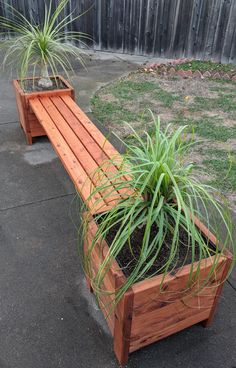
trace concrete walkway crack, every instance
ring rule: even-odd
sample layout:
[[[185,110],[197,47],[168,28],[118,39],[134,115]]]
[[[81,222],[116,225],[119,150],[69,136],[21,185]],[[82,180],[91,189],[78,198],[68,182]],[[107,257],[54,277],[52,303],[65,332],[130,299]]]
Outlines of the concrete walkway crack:
[[[227,280],[227,282],[236,293],[236,288],[232,283],[231,281]]]
[[[10,124],[19,124],[19,121],[10,121],[8,122],[0,122],[0,126],[2,126]]]
[[[8,210],[17,209],[17,208],[29,206],[34,204],[38,204],[52,200],[67,197],[73,195],[75,196],[76,194],[76,192],[71,192],[73,193],[70,193],[53,197],[45,198],[47,199],[38,200],[21,204],[14,206],[12,206],[4,208],[0,208],[0,212],[3,212]]]

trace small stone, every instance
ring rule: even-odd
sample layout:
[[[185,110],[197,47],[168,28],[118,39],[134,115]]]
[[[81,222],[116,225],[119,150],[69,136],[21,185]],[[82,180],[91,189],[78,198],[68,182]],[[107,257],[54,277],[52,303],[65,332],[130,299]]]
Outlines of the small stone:
[[[174,67],[173,66],[169,68],[171,69],[168,70],[168,73],[172,76],[174,76],[176,73],[176,71]]]
[[[160,68],[160,70],[162,73],[166,73],[167,71],[167,67],[164,65],[163,64]]]
[[[183,78],[185,78],[186,77],[185,72],[184,70],[179,70],[178,69],[177,74]]]
[[[220,79],[221,77],[221,76],[219,72],[215,72],[217,73],[214,73],[212,77],[215,79]]]
[[[231,80],[236,82],[236,75],[233,75],[231,79]]]
[[[193,73],[191,70],[186,70],[185,72],[185,76],[188,77],[192,77]]]
[[[182,60],[181,58],[177,59],[176,60],[177,64],[181,64]]]
[[[160,63],[156,63],[154,67],[152,68],[154,69],[158,69],[159,68],[161,64]]]
[[[208,71],[207,71],[203,73],[203,77],[206,78],[207,78],[211,77],[211,73]]]
[[[194,78],[202,78],[202,75],[200,71],[198,70],[194,72],[193,75]]]
[[[230,80],[230,77],[228,73],[225,73],[222,78],[228,80]]]
[[[153,63],[149,65],[149,68],[154,69],[155,68],[157,64]]]

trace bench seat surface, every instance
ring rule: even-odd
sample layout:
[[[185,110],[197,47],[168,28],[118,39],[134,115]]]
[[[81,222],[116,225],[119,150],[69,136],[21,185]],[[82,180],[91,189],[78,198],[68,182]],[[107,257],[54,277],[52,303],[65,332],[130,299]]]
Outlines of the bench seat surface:
[[[74,101],[70,96],[52,96],[50,97],[41,97],[30,99],[29,103],[39,122],[42,126],[61,160],[65,168],[73,181],[78,192],[90,211],[94,213],[103,211],[108,209],[115,205],[121,196],[127,195],[127,191],[123,188],[122,191],[115,183],[114,177],[117,173],[117,181],[119,181],[119,162],[121,162],[121,157],[118,152],[103,135],[100,131]],[[104,183],[104,188],[102,192],[94,192],[94,188]],[[124,176],[123,180],[128,180]],[[113,189],[111,193],[111,185]],[[91,193],[94,193],[92,197]]]

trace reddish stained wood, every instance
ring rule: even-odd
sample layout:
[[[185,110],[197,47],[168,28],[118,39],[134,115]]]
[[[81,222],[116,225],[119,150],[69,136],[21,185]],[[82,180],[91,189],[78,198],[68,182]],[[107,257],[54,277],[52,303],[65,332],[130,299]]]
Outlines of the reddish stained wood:
[[[98,157],[97,161],[98,165],[103,165],[106,160],[110,160],[113,164],[108,166],[103,169],[109,174],[111,174],[114,178],[114,174],[117,174],[120,167],[123,161],[122,157],[119,153],[104,136],[96,126],[92,122],[88,117],[79,107],[76,103],[66,96],[60,96],[61,100],[63,100],[67,107],[72,113],[76,118],[77,122],[79,121],[80,125],[82,125],[87,132],[89,136],[93,139],[103,152],[107,159],[102,160]],[[117,184],[117,181],[123,180],[127,181],[127,187],[123,187],[117,191],[124,197],[126,197],[134,194],[133,190],[130,189],[128,182],[130,179],[128,175],[124,175],[126,176],[121,176],[117,179],[113,179],[113,184]],[[78,130],[78,135],[80,135],[80,130]]]
[[[103,184],[112,186],[112,184],[107,176],[101,172],[97,173],[98,166],[93,156],[93,147],[94,146],[90,145],[90,150],[87,150],[83,144],[83,135],[79,136],[76,135],[73,129],[71,129],[70,125],[61,114],[50,98],[46,97],[39,99],[41,103],[51,118],[65,140],[75,155],[79,163],[87,174],[91,182],[93,182],[94,186],[101,185]],[[119,194],[114,190],[114,194],[111,195],[111,191],[107,189],[100,193],[104,200],[106,204],[116,201],[120,198]]]
[[[57,76],[64,84],[66,88],[63,90],[44,91],[40,92],[34,92],[28,93],[23,91],[20,84],[19,80],[13,80],[14,91],[15,90],[17,106],[21,125],[24,130],[28,144],[32,145],[32,138],[35,137],[47,135],[45,131],[39,123],[31,109],[29,105],[29,100],[38,96],[46,96],[58,94],[65,94],[69,96],[74,99],[74,90],[66,80],[62,76]],[[25,80],[33,78],[25,78]],[[37,80],[38,78],[34,78]]]
[[[115,311],[114,334],[114,351],[118,360],[121,365],[127,365],[130,348],[131,336],[132,319],[133,311],[133,296],[134,298],[133,292],[131,287],[124,295],[117,305]],[[116,289],[119,289],[123,283],[122,279],[117,275],[115,278]]]
[[[101,288],[102,290],[99,299],[99,304],[102,311],[107,321],[109,327],[111,331],[112,335],[114,335],[115,316],[114,301],[116,286],[115,281],[117,276],[121,280],[125,279],[122,272],[119,267],[116,261],[112,260],[111,266],[109,270],[106,274],[102,283]],[[109,249],[106,242],[102,241],[97,243],[93,250],[91,254],[92,260],[91,270],[93,275],[97,274],[98,269],[101,264],[104,260]],[[92,243],[94,237],[97,230],[97,224],[93,221],[88,224],[88,232],[86,236],[85,235],[84,248],[86,253]],[[88,214],[84,214],[84,220]]]
[[[40,99],[31,100],[31,105],[38,119],[45,130],[51,142],[59,156],[65,168],[72,179],[76,187],[79,190],[82,197],[85,202],[90,208],[94,208],[94,205],[97,200],[100,200],[96,207],[106,207],[106,204],[103,200],[99,193],[92,198],[88,201],[89,196],[94,190],[93,183],[89,179],[86,173],[78,162],[77,158],[69,147],[65,140],[59,132],[54,123],[39,100]]]
[[[199,219],[195,217],[194,220],[194,222],[195,224],[204,236],[209,239],[209,240],[213,245],[218,243],[218,245],[219,249],[223,249],[223,247],[217,240],[216,236],[213,234],[211,232]],[[232,261],[232,256],[231,252],[226,249],[224,249],[224,255]]]
[[[81,123],[66,105],[61,97],[55,96],[57,97],[52,97],[51,100],[60,112],[60,113],[67,122],[68,124],[75,133],[83,143],[85,150],[89,151],[90,153],[92,150],[94,159],[96,160],[98,164],[102,164],[106,159],[107,161],[107,156],[103,150],[101,150],[101,149],[94,139]]]
[[[28,144],[31,145],[32,143],[32,139],[30,127],[30,123],[28,117],[26,103],[25,99],[21,92],[18,82],[15,80],[14,79],[13,84],[14,88],[16,97],[17,107],[18,112],[19,116],[20,123],[25,133],[26,139]]]
[[[53,90],[41,92],[35,92],[28,94],[26,94],[26,101],[27,105],[29,105],[31,100],[34,99],[45,97],[50,97],[59,96],[57,95],[64,96],[62,95],[69,96],[72,100],[72,95],[70,90],[66,89],[58,89],[54,90]]]
[[[110,189],[106,190],[108,192],[108,196],[110,196],[106,199],[110,202],[117,202],[121,197],[115,193],[118,193],[122,196],[126,196],[133,194],[129,187],[128,182],[126,177],[120,177],[113,180],[114,176],[119,176],[119,171],[115,165],[108,162],[110,158],[109,153],[109,147],[107,152],[107,150],[105,137],[99,132],[99,136],[103,136],[103,146],[100,145],[97,140],[97,129],[91,121],[88,127],[84,122],[84,125],[81,121],[68,106],[64,101],[65,100],[61,97],[56,96],[51,98],[51,100],[57,108],[60,113],[74,132],[83,145],[85,150],[93,157],[97,164],[97,168],[100,167],[100,172],[103,171],[111,183],[114,188],[114,193],[109,193]],[[117,182],[122,179],[127,183],[127,187],[123,187],[122,189],[115,190]],[[116,157],[112,159],[117,162],[121,162],[122,158],[120,154],[116,150]],[[70,103],[76,105],[73,100],[70,99]],[[105,194],[104,198],[107,196]]]
[[[92,122],[88,117],[79,107],[76,103],[66,96],[62,96],[61,98],[74,115],[81,123],[86,130],[87,130],[89,134],[96,138],[97,143],[107,156],[110,160],[117,156],[119,157],[120,155],[119,153],[104,136],[100,131]]]
[[[160,292],[160,288],[162,275],[136,283],[132,287],[125,295],[119,303],[115,311],[114,338],[114,349],[118,359],[121,364],[126,364],[129,353],[149,344],[160,340],[172,334],[182,330],[194,324],[208,320],[211,316],[216,303],[222,288],[221,281],[224,277],[225,272],[225,268],[231,260],[228,256],[222,255],[220,259],[214,275],[209,278],[207,285],[199,289],[197,284],[193,286],[191,290],[186,288],[191,265],[186,265],[174,275],[168,275],[163,285],[164,293]],[[115,266],[110,274],[110,279],[108,284],[112,285],[115,279],[116,290],[125,280],[122,270],[118,270],[116,260]],[[201,262],[201,271],[200,282],[206,279],[212,264],[212,256]],[[104,240],[97,245],[100,246],[99,257],[92,261],[98,264],[94,265],[96,270],[102,260],[110,249]],[[92,220],[89,226],[89,242],[91,242],[97,229],[96,223]],[[206,232],[206,229],[199,224],[201,231]],[[194,273],[197,268],[197,261],[194,265]],[[103,307],[103,313],[108,311]],[[207,233],[212,239],[211,233]],[[119,271],[119,276],[115,274]]]
[[[132,341],[137,339],[137,337],[142,336],[143,338],[147,337],[151,334],[155,333],[155,331],[161,331],[169,326],[174,325],[180,321],[191,316],[195,313],[197,313],[208,310],[207,316],[209,316],[210,310],[215,297],[216,289],[212,288],[211,290],[205,290],[196,294],[190,294],[184,297],[181,297],[163,306],[159,306],[151,311],[150,310],[145,314],[142,310],[140,314],[133,314],[133,319],[131,337]],[[148,301],[144,296],[144,303]]]
[[[144,297],[149,298],[152,300],[159,300],[162,302],[169,301],[167,300],[173,301],[189,293],[189,288],[187,287],[191,265],[187,265],[178,271],[177,271],[175,275],[166,275],[163,283],[163,275],[159,275],[136,283],[133,287],[133,290],[135,294],[135,300],[134,304],[138,311],[139,306],[142,305]],[[206,259],[201,261],[200,267],[201,271],[200,282],[203,282],[205,279],[212,266],[212,260],[210,257]],[[221,278],[222,273],[226,260],[225,256],[222,256],[217,267],[217,272],[218,278]],[[193,276],[197,270],[198,262],[194,262]],[[198,285],[194,285],[195,289]],[[160,290],[161,286],[163,291]]]
[[[126,279],[123,272],[120,268],[116,260],[114,259],[113,259],[110,265],[110,270],[113,276],[113,278],[117,277],[117,276],[125,282]],[[88,232],[87,236],[91,238],[89,239],[93,239],[97,231],[97,225],[93,219],[89,222],[88,227]],[[106,242],[105,240],[100,240],[98,246],[102,251],[103,260],[106,256],[108,252],[109,254],[109,247]],[[87,215],[86,213],[85,216]]]
[[[40,135],[46,134],[45,129],[38,123],[38,119],[34,119],[34,101],[38,98],[45,109],[67,143],[77,158],[83,169],[86,173],[95,187],[99,186],[103,184],[110,187],[105,189],[100,194],[107,206],[107,209],[112,207],[119,201],[121,196],[126,197],[133,194],[129,187],[126,177],[119,179],[119,172],[116,166],[108,163],[111,151],[116,154],[116,163],[118,156],[122,162],[121,157],[111,144],[105,140],[105,138],[95,126],[90,122],[89,126],[82,123],[74,113],[75,102],[67,94],[68,100],[63,94],[61,98],[57,96],[57,91],[47,91],[50,93],[41,93],[30,94],[28,110],[30,117],[33,118],[31,126],[30,137]],[[121,179],[126,181],[128,186],[116,189],[117,181],[120,181]],[[99,204],[91,211],[96,212],[104,211],[104,206]],[[69,106],[65,103],[63,98],[65,98]],[[98,173],[98,167],[102,168]],[[82,188],[78,187],[80,193]],[[80,115],[86,116],[82,112]],[[118,178],[114,179],[115,174]],[[97,141],[97,134],[98,138],[99,144]],[[113,191],[110,190],[113,186]],[[95,132],[92,136],[91,133]],[[73,109],[71,110],[72,105]]]
[[[216,293],[216,284],[220,282],[223,270],[222,266],[217,267],[216,275],[213,275],[213,280],[209,280],[208,284],[201,291],[201,285],[206,279],[211,266],[210,262],[208,262],[208,267],[202,266],[200,280],[194,284],[189,289],[187,285],[188,283],[189,275],[183,274],[182,277],[179,276],[168,281],[165,281],[162,287],[163,292],[160,289],[160,283],[157,277],[156,282],[152,283],[153,280],[143,280],[147,282],[140,283],[136,283],[133,287],[134,293],[134,316],[151,312],[157,308],[162,308],[171,304],[174,304],[176,300],[185,300],[197,293],[200,295],[211,295]],[[225,260],[224,259],[220,260],[223,267],[225,263]]]
[[[203,326],[205,327],[209,327],[211,324],[213,320],[216,310],[218,303],[218,301],[221,295],[225,280],[226,280],[227,276],[232,264],[232,257],[228,258],[227,258],[220,282],[216,291],[214,299],[210,312],[209,317],[203,322]]]
[[[192,313],[192,315],[181,321],[180,321],[173,325],[169,326],[161,331],[155,330],[157,331],[152,331],[152,333],[147,337],[143,337],[141,335],[138,339],[131,341],[130,346],[130,353],[131,353],[138,350],[143,347],[158,341],[162,339],[189,327],[200,322],[201,321],[207,318],[209,312],[208,310],[204,310],[197,313]]]
[[[95,140],[100,147],[104,152],[108,158],[109,159],[114,161],[114,165],[119,169],[119,167],[122,161],[121,156],[117,150],[111,144],[108,139],[109,137],[106,138],[100,131],[92,122],[88,117],[80,108],[76,103],[66,96],[61,96],[61,99],[65,102],[67,106],[88,132]],[[129,177],[125,175],[124,179],[128,181]],[[130,192],[131,195],[133,195],[133,192]]]

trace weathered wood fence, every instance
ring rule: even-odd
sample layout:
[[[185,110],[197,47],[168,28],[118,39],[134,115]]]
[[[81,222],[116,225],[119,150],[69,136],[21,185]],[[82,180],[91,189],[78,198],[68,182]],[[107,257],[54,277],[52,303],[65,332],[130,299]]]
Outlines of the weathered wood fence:
[[[67,11],[75,9],[75,15],[93,6],[73,27],[78,30],[88,33],[93,36],[95,49],[113,51],[143,55],[151,55],[174,58],[179,57],[193,57],[219,60],[223,62],[231,62],[236,63],[236,0],[70,0]],[[14,6],[31,20],[34,18],[36,22],[40,23],[44,10],[44,0],[5,0],[5,2]],[[0,5],[0,14],[10,14],[6,6]],[[58,0],[53,0],[54,6],[58,3]],[[48,4],[50,0],[45,0]]]

